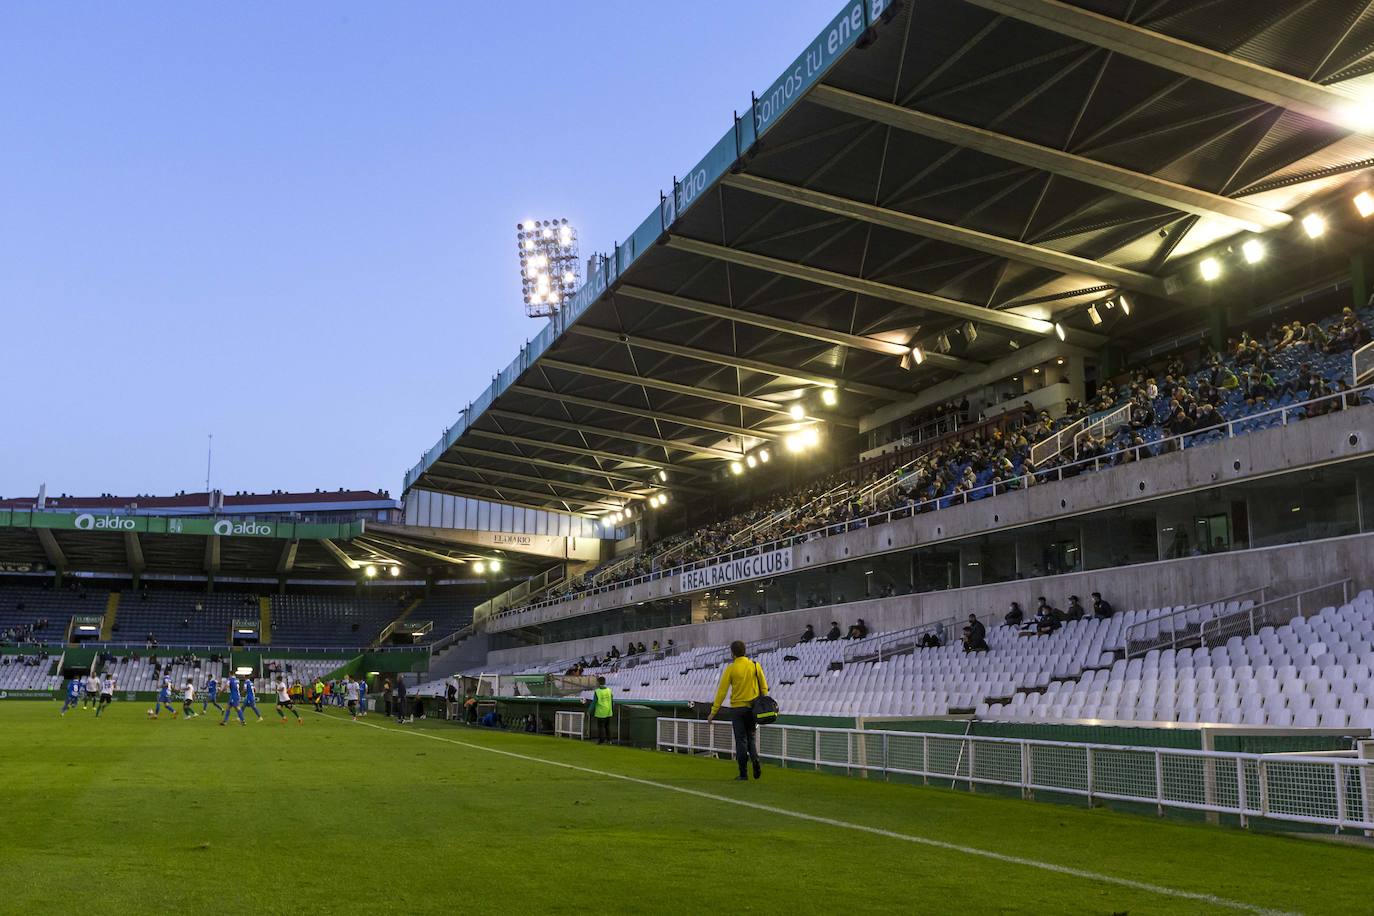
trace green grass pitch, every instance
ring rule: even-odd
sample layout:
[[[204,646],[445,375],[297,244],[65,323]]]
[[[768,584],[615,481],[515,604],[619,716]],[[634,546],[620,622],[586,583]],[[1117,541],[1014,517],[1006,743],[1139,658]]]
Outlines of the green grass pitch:
[[[1119,813],[769,768],[760,782],[735,783],[729,762],[428,723],[400,726],[375,714],[359,725],[338,714],[303,713],[305,725],[280,725],[268,703],[263,724],[219,726],[216,719],[147,721],[144,704],[118,702],[100,719],[79,709],[59,718],[56,703],[0,702],[0,913],[705,913],[1165,913],[1246,912],[1369,913],[1374,906],[1374,850]]]

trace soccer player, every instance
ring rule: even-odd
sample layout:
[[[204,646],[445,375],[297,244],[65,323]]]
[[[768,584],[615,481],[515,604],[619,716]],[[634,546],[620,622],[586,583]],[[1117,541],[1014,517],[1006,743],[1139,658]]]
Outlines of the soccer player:
[[[178,713],[172,702],[173,689],[170,674],[164,674],[162,680],[154,710],[153,718],[157,719],[164,706],[174,719]]]
[[[88,701],[91,708],[95,708],[98,704],[98,699],[100,684],[99,679],[93,669],[87,676],[85,680],[85,694],[82,699],[82,709],[87,708]]]
[[[195,693],[195,687],[192,678],[188,677],[186,683],[183,693],[183,711],[187,720],[196,716],[193,710],[193,704]]]
[[[295,709],[289,689],[284,678],[280,678],[274,684],[277,697],[276,702],[276,711],[282,724],[288,722],[283,709],[289,710],[295,718],[298,724],[303,724],[303,720]]]
[[[358,716],[366,716],[366,699],[367,687],[365,677],[360,675],[357,680],[358,700]]]
[[[99,704],[96,710],[96,716],[99,717],[103,711],[113,701],[113,694],[116,688],[116,682],[114,677],[107,672],[103,677],[100,690],[99,699]]]
[[[240,687],[236,676],[231,674],[226,683],[228,698],[221,726],[227,725],[231,713],[236,712],[241,725],[246,725],[240,703]]]
[[[352,719],[357,721],[357,696],[358,698],[357,685],[351,675],[345,677],[344,688],[344,692],[346,696],[346,704]]]
[[[250,675],[242,679],[243,693],[243,703],[239,713],[242,719],[244,710],[252,710],[260,723],[263,719],[256,705],[256,701],[254,681]]]
[[[82,690],[81,678],[73,677],[68,682],[65,700],[60,715],[64,715],[68,709],[77,706],[81,696]]]
[[[219,685],[218,681],[213,672],[209,677],[205,686],[205,692],[202,698],[202,713],[208,712],[208,705],[214,705],[219,711],[223,712],[223,707],[217,702],[217,698]]]

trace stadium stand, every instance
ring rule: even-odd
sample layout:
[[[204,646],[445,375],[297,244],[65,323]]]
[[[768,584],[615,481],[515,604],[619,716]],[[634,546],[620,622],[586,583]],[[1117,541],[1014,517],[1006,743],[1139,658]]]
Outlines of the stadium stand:
[[[273,631],[272,644],[285,646],[342,647],[366,646],[375,641],[381,631],[399,612],[396,599],[363,597],[347,598],[313,594],[288,594],[272,598]]]
[[[109,591],[77,584],[64,588],[57,589],[23,585],[6,585],[0,588],[0,644],[37,643],[61,643],[65,640],[72,616],[79,614],[104,615]]]
[[[230,629],[235,618],[259,618],[258,597],[249,594],[192,592],[143,589],[138,592],[123,592],[118,607],[116,629],[117,641],[142,642],[150,632],[163,645],[224,645],[230,642]]]
[[[225,673],[224,663],[202,658],[193,659],[146,656],[137,657],[130,655],[107,659],[98,668],[99,672],[112,674],[116,680],[117,689],[120,693],[131,691],[156,691],[160,685],[163,674],[170,672],[174,688],[181,689],[189,677],[200,690],[208,676],[223,677]]]
[[[61,686],[62,676],[60,672],[54,673],[55,658],[38,655],[1,655],[0,660],[0,691],[15,690],[55,690]]]
[[[957,642],[927,648],[897,633],[877,633],[858,641],[785,642],[754,654],[770,679],[772,693],[789,715],[846,715],[869,717],[915,717],[974,714],[992,720],[1076,721],[1091,719],[1148,723],[1209,723],[1310,727],[1374,727],[1367,686],[1374,659],[1374,592],[1362,591],[1350,602],[1230,639],[1215,648],[1152,649],[1141,657],[1125,659],[1127,630],[1138,624],[1184,617],[1185,606],[1118,612],[1110,618],[1068,621],[1048,635],[1034,635],[1034,626],[989,625],[986,652],[965,652]],[[728,646],[703,646],[664,658],[585,669],[585,674],[605,676],[620,699],[710,702]],[[1254,602],[1232,601],[1187,609],[1194,634],[1198,623],[1247,612]],[[553,673],[548,665],[485,673]]]
[[[311,659],[269,658],[264,660],[263,675],[265,679],[275,676],[274,672],[278,670],[285,674],[288,683],[294,683],[298,681],[303,685],[308,685],[318,677],[322,677],[339,668],[342,663],[342,659]]]
[[[460,630],[472,623],[474,609],[479,602],[478,597],[457,591],[436,590],[430,597],[426,597],[409,615],[409,620],[413,622],[430,621],[433,625],[432,629],[421,638],[421,642],[427,644]]]
[[[507,614],[573,597],[592,589],[657,575],[729,552],[765,546],[788,536],[824,537],[837,526],[873,514],[903,509],[916,513],[985,498],[1052,478],[1067,465],[1076,475],[1173,451],[1170,437],[1185,436],[1187,446],[1223,439],[1229,420],[1233,434],[1242,434],[1374,400],[1367,389],[1351,395],[1350,352],[1369,342],[1374,307],[1358,311],[1348,308],[1321,321],[1272,326],[1261,339],[1244,332],[1223,351],[1201,355],[1188,367],[1177,357],[1125,373],[1120,384],[1105,386],[1092,405],[1077,405],[1056,420],[1044,412],[1027,412],[1018,428],[947,442],[932,441],[896,470],[883,476],[833,475],[692,532],[670,536],[629,557],[617,559],[547,592],[539,601],[511,609]],[[1033,465],[1032,447],[1061,430],[1083,427],[1082,443]]]

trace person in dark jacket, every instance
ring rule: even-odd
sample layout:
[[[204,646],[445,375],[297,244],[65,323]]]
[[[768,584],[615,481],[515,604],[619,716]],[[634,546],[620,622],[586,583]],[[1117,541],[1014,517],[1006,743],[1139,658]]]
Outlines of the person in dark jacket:
[[[1102,598],[1101,594],[1097,592],[1093,592],[1091,596],[1092,600],[1093,616],[1104,619],[1109,618],[1113,615],[1114,611],[1113,606],[1109,602]]]
[[[1004,616],[1004,620],[1007,625],[1014,626],[1018,626],[1022,624],[1024,620],[1024,613],[1018,602],[1012,601],[1009,610]]]
[[[815,634],[814,627],[810,624],[808,624],[800,638],[799,642],[804,643],[809,643],[815,639]]]
[[[395,708],[398,725],[404,723],[406,718],[405,702],[406,698],[406,687],[403,675],[398,675],[397,682],[395,688]]]
[[[842,634],[837,621],[832,621],[832,625],[826,636],[826,640],[837,640],[841,638]]]
[[[975,614],[969,614],[968,623],[963,629],[964,634],[963,647],[965,652],[985,652],[989,649],[986,639],[986,628],[977,618]]]

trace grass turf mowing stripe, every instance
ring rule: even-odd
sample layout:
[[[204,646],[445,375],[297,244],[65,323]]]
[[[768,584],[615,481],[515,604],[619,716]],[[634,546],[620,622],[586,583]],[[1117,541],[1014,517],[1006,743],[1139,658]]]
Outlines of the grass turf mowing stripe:
[[[421,737],[487,753],[631,783],[795,819],[940,849],[946,851],[1034,869],[1073,878],[1113,885],[1152,894],[1265,916],[1295,916],[1288,911],[1273,909],[1207,894],[1179,889],[1005,854],[935,839],[744,800],[632,776],[495,748],[421,731],[385,727],[364,721],[351,721],[326,713],[317,713],[328,719],[345,724],[361,725],[380,731]]]

